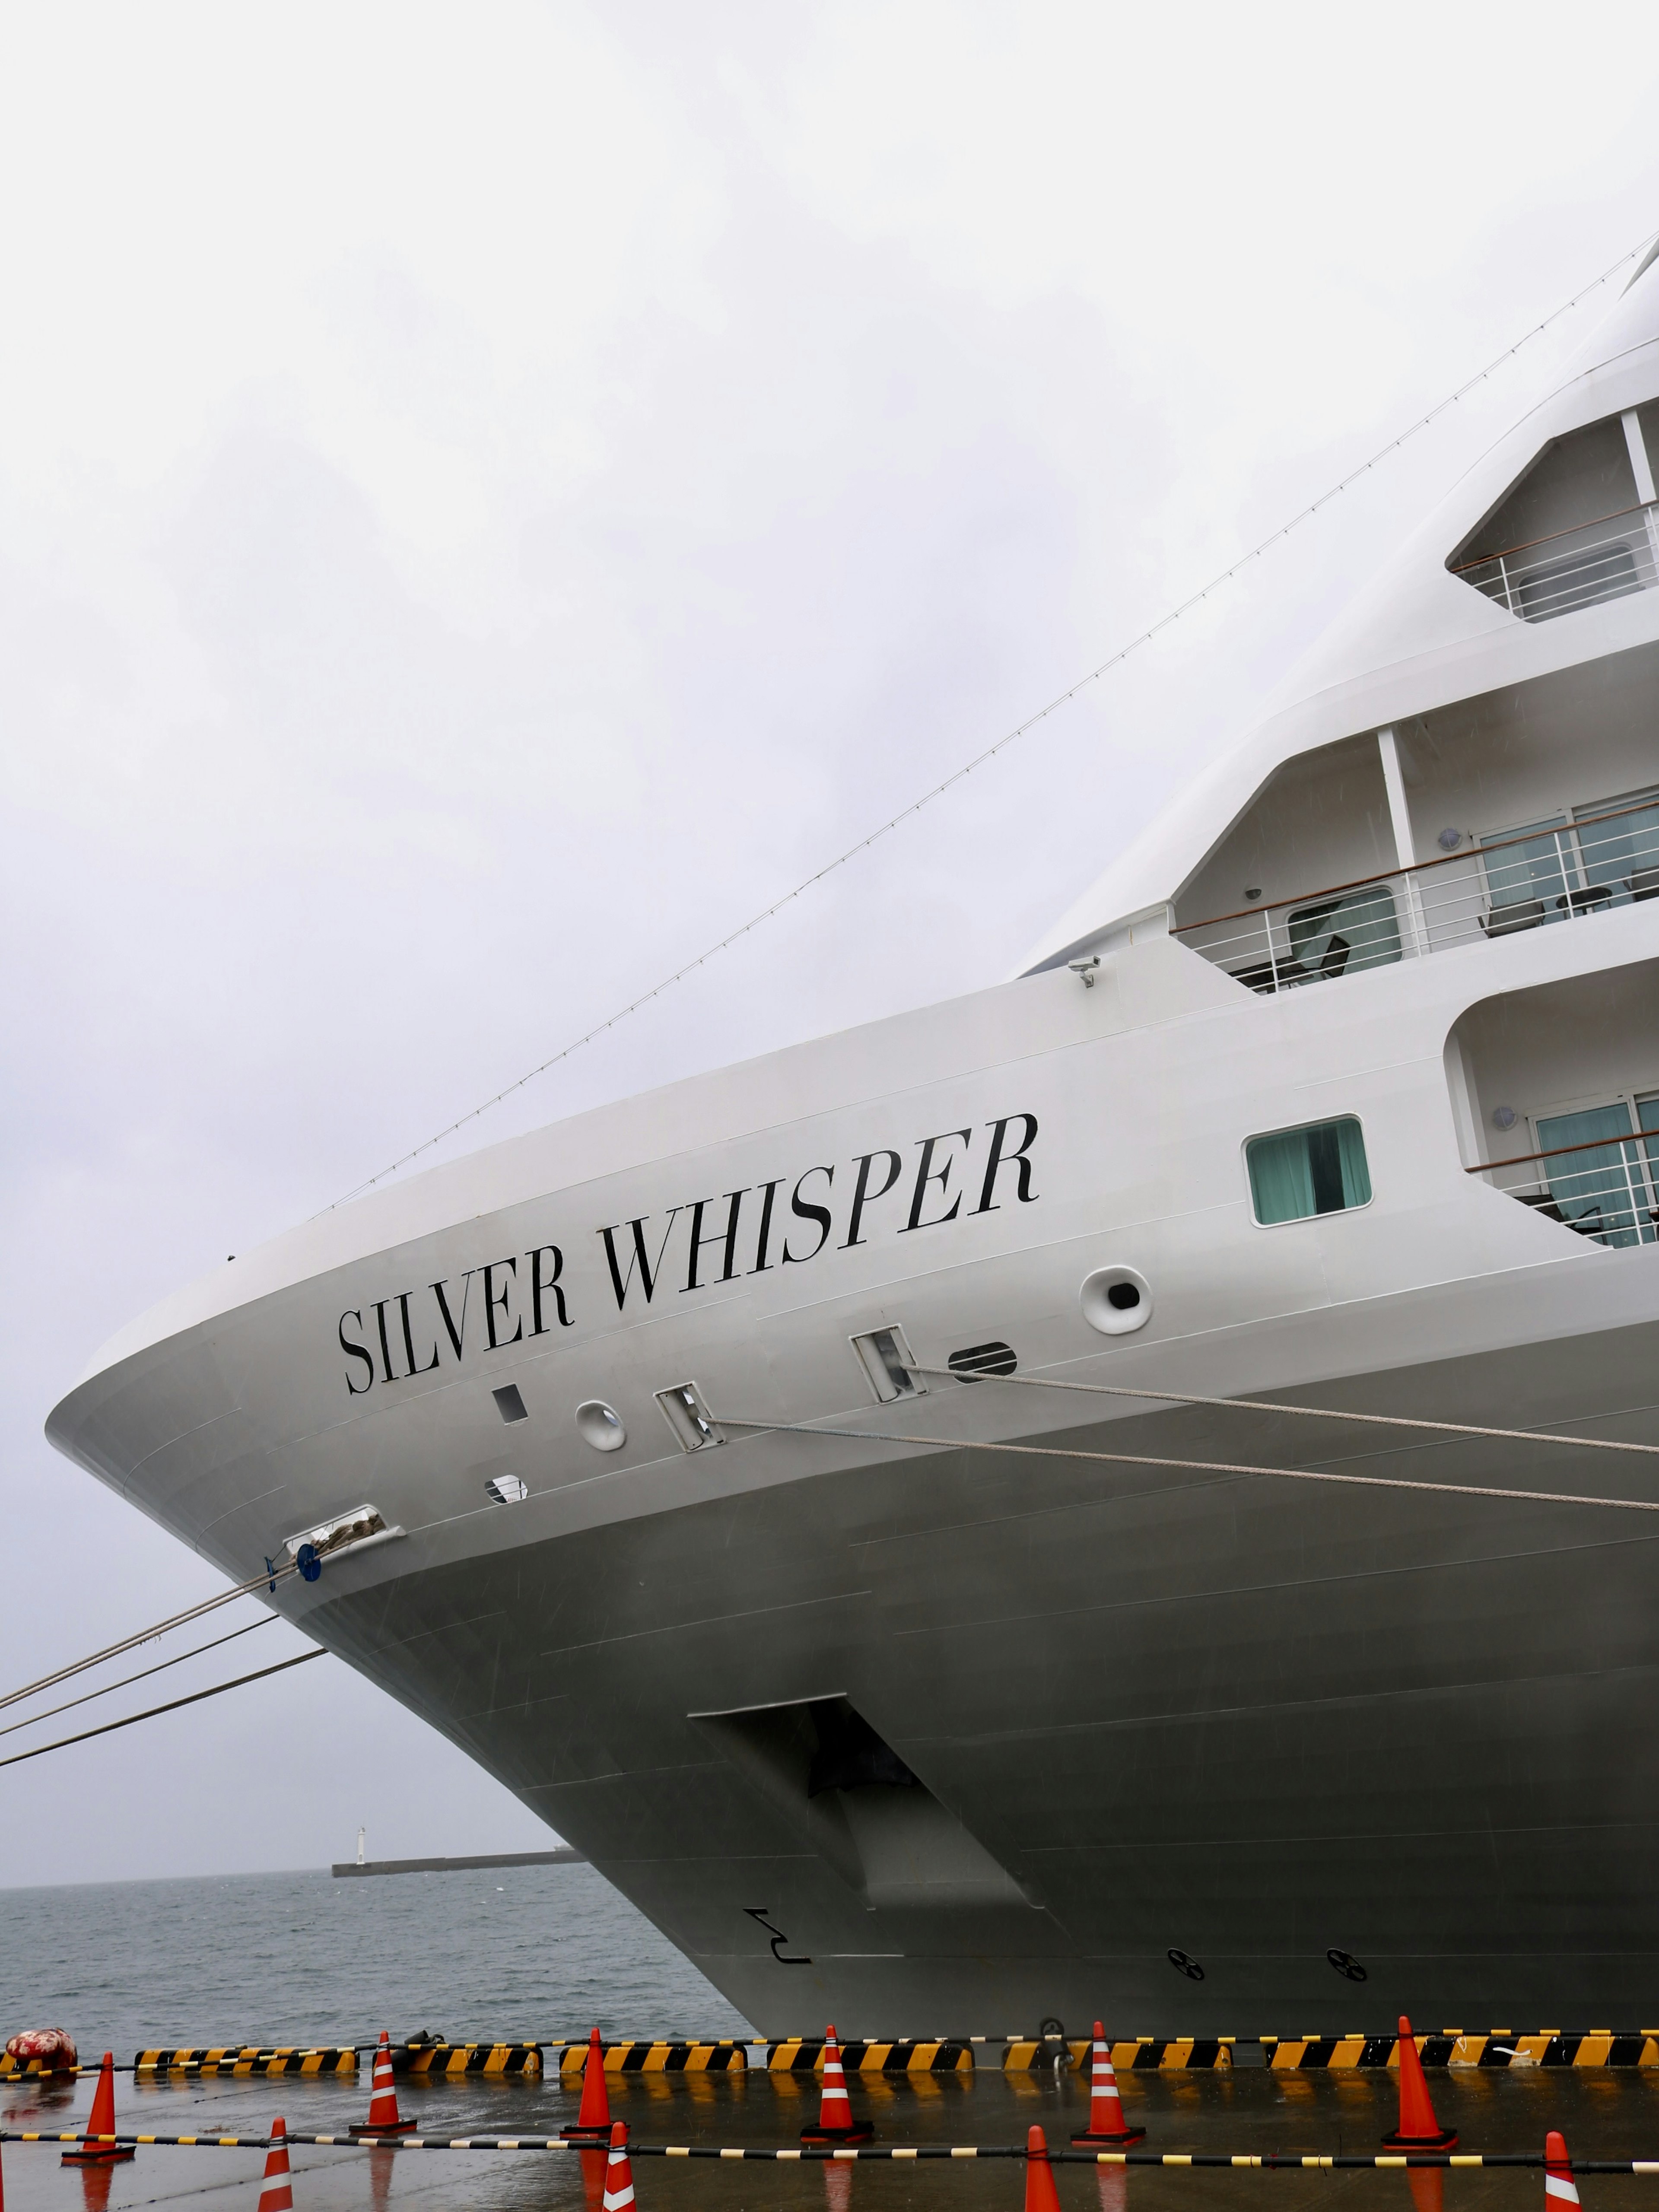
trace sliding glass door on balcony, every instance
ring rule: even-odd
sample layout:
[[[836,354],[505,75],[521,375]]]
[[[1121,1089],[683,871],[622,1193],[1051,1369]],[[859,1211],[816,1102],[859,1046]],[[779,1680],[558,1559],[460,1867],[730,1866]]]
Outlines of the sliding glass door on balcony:
[[[1659,797],[1640,793],[1567,810],[1542,822],[1486,836],[1481,842],[1489,909],[1483,926],[1488,937],[1501,936],[1608,907],[1638,902],[1659,895]]]
[[[1530,1200],[1580,1233],[1614,1248],[1656,1241],[1653,1168],[1659,1167],[1659,1134],[1643,1142],[1635,1138],[1631,1103],[1623,1099],[1557,1115],[1539,1116],[1535,1122],[1540,1187]],[[1637,1101],[1644,1127],[1659,1128],[1659,1098]]]

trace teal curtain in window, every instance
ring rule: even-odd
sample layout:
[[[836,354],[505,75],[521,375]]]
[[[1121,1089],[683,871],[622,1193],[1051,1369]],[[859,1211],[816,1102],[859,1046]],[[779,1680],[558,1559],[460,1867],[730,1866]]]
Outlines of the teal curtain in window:
[[[1357,1119],[1346,1118],[1250,1140],[1247,1146],[1247,1162],[1256,1219],[1266,1226],[1365,1205],[1372,1195],[1362,1131]]]
[[[1259,1223],[1269,1224],[1310,1217],[1315,1213],[1310,1164],[1304,1132],[1291,1132],[1279,1136],[1255,1139],[1248,1146],[1248,1164],[1255,1215]]]

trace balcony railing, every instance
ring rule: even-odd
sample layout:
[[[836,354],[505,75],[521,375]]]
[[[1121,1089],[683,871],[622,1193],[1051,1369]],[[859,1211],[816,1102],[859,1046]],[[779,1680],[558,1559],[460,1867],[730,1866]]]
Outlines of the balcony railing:
[[[1467,1170],[1551,1218],[1607,1247],[1622,1247],[1659,1241],[1659,1135],[1599,1139],[1480,1165]]]
[[[1397,869],[1176,927],[1175,935],[1249,988],[1266,994],[1300,988],[1466,945],[1507,937],[1659,897],[1659,795],[1639,803],[1570,819],[1565,815],[1509,837],[1482,843],[1408,869]]]
[[[1626,509],[1574,529],[1559,532],[1457,566],[1452,572],[1523,620],[1538,623],[1659,585],[1659,508],[1647,504]]]

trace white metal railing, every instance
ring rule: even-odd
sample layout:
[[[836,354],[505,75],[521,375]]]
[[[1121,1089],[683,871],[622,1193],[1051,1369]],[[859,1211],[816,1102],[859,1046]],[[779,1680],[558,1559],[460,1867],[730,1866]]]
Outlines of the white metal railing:
[[[1523,620],[1539,622],[1659,586],[1659,509],[1650,504],[1638,507],[1460,565],[1451,572]]]
[[[1659,796],[1637,804],[1571,819],[1564,816],[1507,838],[1493,840],[1411,868],[1393,870],[1176,927],[1175,935],[1253,991],[1273,994],[1466,945],[1503,938],[1659,897]]]
[[[1496,1162],[1480,1164],[1467,1170],[1555,1220],[1606,1246],[1619,1247],[1659,1241],[1659,1133],[1651,1136],[1606,1138]]]

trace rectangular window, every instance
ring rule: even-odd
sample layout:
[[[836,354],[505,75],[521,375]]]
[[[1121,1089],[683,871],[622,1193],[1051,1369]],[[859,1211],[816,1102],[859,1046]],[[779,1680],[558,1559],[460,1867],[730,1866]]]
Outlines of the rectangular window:
[[[1271,1225],[1368,1205],[1372,1194],[1362,1131],[1357,1118],[1346,1117],[1247,1140],[1246,1157],[1255,1215],[1259,1224]]]
[[[1281,971],[1281,980],[1329,979],[1401,959],[1401,942],[1395,900],[1387,886],[1380,884],[1291,912],[1286,928],[1292,957],[1291,967]]]

